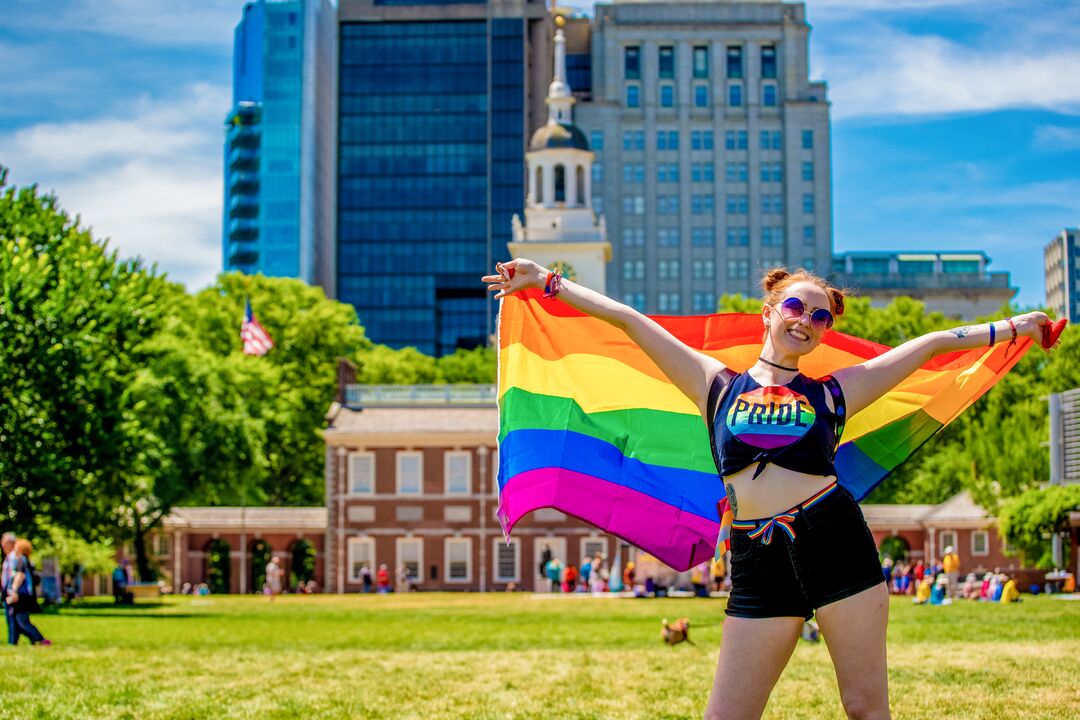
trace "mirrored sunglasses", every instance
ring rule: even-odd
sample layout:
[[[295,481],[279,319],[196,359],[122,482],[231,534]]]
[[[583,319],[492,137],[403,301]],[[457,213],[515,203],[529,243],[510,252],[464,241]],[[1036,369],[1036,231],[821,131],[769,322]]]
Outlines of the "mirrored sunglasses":
[[[780,305],[781,316],[786,320],[800,320],[806,312],[806,308],[802,300],[797,297],[788,297]],[[832,328],[834,320],[832,313],[824,308],[819,308],[810,313],[809,321],[811,326],[820,333]]]

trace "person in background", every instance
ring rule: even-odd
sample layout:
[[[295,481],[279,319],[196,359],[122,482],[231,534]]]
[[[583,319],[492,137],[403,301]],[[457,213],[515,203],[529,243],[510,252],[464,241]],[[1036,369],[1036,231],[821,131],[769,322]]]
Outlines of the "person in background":
[[[14,564],[16,557],[15,549],[16,537],[13,533],[5,532],[0,540],[0,546],[3,554],[2,571],[0,571],[0,602],[3,603],[8,632],[8,643],[14,645],[17,641],[17,633],[15,619],[15,606],[7,604],[7,596],[14,570]]]
[[[973,599],[977,600],[979,596],[979,586],[975,573],[969,573],[966,577],[961,590],[961,596],[965,599]]]
[[[635,563],[632,561],[628,561],[623,572],[623,584],[628,589],[632,589],[635,581]]]
[[[559,592],[563,567],[561,560],[554,556],[545,566],[545,573],[550,585],[550,590],[552,593]]]
[[[1001,604],[1008,604],[1021,601],[1019,590],[1014,576],[1009,576],[1003,585],[1000,600]]]
[[[31,561],[32,545],[27,539],[18,539],[15,544],[16,557],[12,567],[12,575],[9,589],[6,594],[6,604],[14,606],[16,633],[13,644],[17,644],[20,635],[26,635],[32,644],[51,645],[51,641],[44,638],[40,632],[31,622],[29,613],[38,611],[34,583],[34,568]]]
[[[133,604],[134,600],[133,594],[128,591],[128,586],[132,581],[132,575],[130,567],[130,562],[127,558],[123,558],[119,563],[112,573],[114,603],[128,605]]]
[[[376,576],[377,593],[389,593],[391,590],[390,584],[391,580],[389,571],[386,564],[380,564]]]
[[[884,580],[887,586],[891,586],[894,563],[893,559],[889,556],[885,556],[882,562],[882,571]]]
[[[264,592],[270,596],[271,601],[282,592],[282,583],[284,571],[281,565],[280,557],[273,556],[271,560],[267,565],[265,569],[265,583]]]
[[[691,582],[696,597],[708,597],[707,578],[710,563],[707,559],[698,565],[693,567],[691,571]]]
[[[564,593],[570,593],[575,590],[578,576],[577,568],[574,565],[570,564],[564,568],[563,575],[562,589]]]
[[[371,570],[366,563],[362,565],[361,572],[363,587],[363,593],[371,593],[373,580]]]
[[[931,600],[933,581],[933,576],[928,573],[924,573],[922,579],[919,581],[917,590],[913,602],[916,604],[926,604]]]
[[[726,567],[723,555],[714,558],[711,564],[710,572],[712,583],[712,591],[720,593],[724,588],[726,573]]]
[[[591,591],[595,593],[603,593],[606,589],[606,581],[608,574],[608,570],[604,567],[602,555],[597,554],[593,560],[592,567],[592,571],[590,587]]]
[[[582,585],[588,590],[590,586],[590,580],[592,572],[592,558],[587,556],[586,556],[580,568],[580,577]]]
[[[960,559],[953,546],[947,546],[942,561],[942,570],[948,578],[948,591],[949,595],[955,597],[958,593],[960,589]]]

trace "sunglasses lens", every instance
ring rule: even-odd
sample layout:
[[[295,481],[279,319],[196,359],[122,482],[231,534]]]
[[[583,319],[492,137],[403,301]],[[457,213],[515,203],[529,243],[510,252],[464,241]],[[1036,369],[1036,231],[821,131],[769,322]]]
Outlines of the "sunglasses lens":
[[[812,312],[810,320],[811,324],[816,330],[824,332],[833,326],[833,315],[827,310],[823,309],[819,309]]]
[[[796,297],[791,297],[784,300],[780,307],[782,316],[789,320],[803,317],[805,308],[801,300]]]

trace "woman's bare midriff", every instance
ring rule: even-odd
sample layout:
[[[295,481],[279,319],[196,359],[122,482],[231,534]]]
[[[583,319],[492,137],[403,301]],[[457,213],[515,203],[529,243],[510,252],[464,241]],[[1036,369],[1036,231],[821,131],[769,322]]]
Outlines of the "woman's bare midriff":
[[[790,470],[770,463],[757,478],[753,478],[757,462],[740,471],[724,478],[724,483],[737,520],[749,520],[770,517],[783,512],[797,505],[835,481],[835,476],[811,475]]]

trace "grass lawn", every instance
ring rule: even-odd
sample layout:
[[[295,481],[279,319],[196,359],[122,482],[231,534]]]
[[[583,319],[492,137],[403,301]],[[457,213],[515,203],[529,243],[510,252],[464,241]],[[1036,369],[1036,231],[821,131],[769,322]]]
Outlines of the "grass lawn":
[[[258,597],[171,598],[156,606],[121,608],[90,600],[55,615],[36,615],[38,627],[57,644],[53,648],[10,647],[0,653],[0,669],[5,679],[0,698],[0,718],[534,718],[700,718],[711,682],[721,633],[723,600],[536,598],[530,595],[413,594],[400,596],[285,596],[272,604]],[[1030,596],[1020,605],[965,603],[948,607],[914,607],[907,599],[893,599],[889,632],[890,685],[896,718],[1077,718],[1080,712],[1080,603]],[[768,718],[837,718],[843,715],[825,646],[800,643],[765,712]],[[658,640],[661,617],[690,616],[697,646],[666,647]]]

